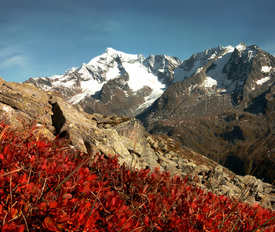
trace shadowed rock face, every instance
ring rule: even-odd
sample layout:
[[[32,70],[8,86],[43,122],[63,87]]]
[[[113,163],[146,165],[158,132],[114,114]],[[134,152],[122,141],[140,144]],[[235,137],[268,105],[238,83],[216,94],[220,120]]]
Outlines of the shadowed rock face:
[[[275,189],[270,185],[250,176],[241,177],[224,168],[214,161],[203,156],[184,146],[180,143],[167,136],[153,136],[145,132],[145,129],[140,122],[136,119],[112,115],[106,116],[99,114],[86,114],[80,107],[71,106],[59,93],[47,92],[43,91],[31,84],[26,84],[8,83],[0,78],[0,119],[20,129],[25,128],[30,123],[37,127],[34,132],[47,137],[51,140],[55,139],[58,133],[61,137],[69,137],[71,147],[90,154],[97,152],[107,155],[114,155],[118,154],[120,164],[125,163],[136,168],[153,168],[158,167],[163,171],[168,171],[173,175],[187,175],[192,184],[195,178],[197,185],[206,190],[236,198],[240,195],[242,190],[247,186],[252,194],[242,200],[252,203],[256,201],[266,207],[275,208]]]

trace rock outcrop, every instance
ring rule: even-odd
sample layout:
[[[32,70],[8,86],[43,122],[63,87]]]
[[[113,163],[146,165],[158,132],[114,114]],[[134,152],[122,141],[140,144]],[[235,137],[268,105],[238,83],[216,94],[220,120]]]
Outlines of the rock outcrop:
[[[55,139],[57,135],[60,137],[67,137],[70,141],[70,146],[85,153],[92,153],[99,152],[106,155],[117,155],[121,164],[125,163],[129,166],[136,168],[148,168],[153,169],[157,167],[164,171],[168,171],[173,175],[187,176],[191,183],[193,183],[204,189],[218,194],[222,194],[237,199],[240,195],[242,200],[251,203],[258,202],[264,206],[275,209],[275,188],[270,184],[265,183],[251,176],[239,176],[218,164],[214,161],[203,156],[184,146],[180,143],[167,136],[153,136],[147,133],[144,127],[137,119],[119,116],[105,116],[97,113],[91,114],[86,114],[80,106],[74,106],[68,103],[59,93],[53,92],[46,92],[39,89],[32,84],[26,83],[21,84],[15,83],[9,83],[0,78],[0,119],[5,121],[18,128],[23,128],[32,123],[36,127],[37,132],[47,137],[51,140]],[[244,196],[241,195],[244,193],[249,193]]]

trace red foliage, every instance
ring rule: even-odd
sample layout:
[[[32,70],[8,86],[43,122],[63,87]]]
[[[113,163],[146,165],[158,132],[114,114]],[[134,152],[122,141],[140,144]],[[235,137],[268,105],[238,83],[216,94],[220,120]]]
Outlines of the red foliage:
[[[60,139],[51,144],[44,138],[37,139],[31,130],[23,131],[15,131],[4,124],[0,124],[0,221],[1,231],[75,231],[192,231],[253,231],[257,229],[267,231],[274,231],[275,213],[258,205],[251,206],[244,204],[237,204],[224,196],[217,196],[211,193],[206,193],[201,189],[188,185],[186,180],[179,177],[170,177],[169,173],[156,170],[152,173],[148,170],[130,170],[124,166],[119,165],[116,157],[104,157],[104,155],[97,155],[93,157],[66,148]]]

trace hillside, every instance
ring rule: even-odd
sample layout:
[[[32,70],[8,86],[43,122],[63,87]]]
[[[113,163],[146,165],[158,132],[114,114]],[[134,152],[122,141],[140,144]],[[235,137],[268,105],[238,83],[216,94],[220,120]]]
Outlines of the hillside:
[[[250,205],[241,203],[252,188],[248,185],[235,200],[204,191],[197,186],[197,182],[188,180],[188,177],[171,176],[166,172],[161,172],[157,168],[153,173],[148,169],[142,169],[138,171],[126,165],[119,165],[116,157],[108,157],[98,154],[85,154],[67,147],[67,141],[58,139],[51,142],[37,134],[38,127],[27,127],[23,130],[17,130],[1,122],[0,127],[0,213],[1,231],[76,231],[211,231],[215,232],[224,231],[274,231],[275,219],[275,213],[256,204]]]

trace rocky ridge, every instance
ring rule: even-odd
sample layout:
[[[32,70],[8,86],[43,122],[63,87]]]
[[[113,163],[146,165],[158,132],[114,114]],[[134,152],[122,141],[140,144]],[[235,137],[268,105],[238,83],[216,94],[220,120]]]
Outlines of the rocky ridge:
[[[43,91],[31,84],[25,83],[22,84],[6,82],[0,78],[0,115],[1,119],[18,128],[26,127],[31,123],[37,127],[36,132],[53,140],[56,136],[69,138],[72,149],[78,149],[86,153],[92,153],[99,152],[106,155],[119,155],[119,161],[135,168],[148,168],[152,169],[157,167],[164,171],[168,171],[173,175],[187,175],[191,182],[202,188],[218,194],[223,194],[237,199],[243,193],[247,193],[241,199],[250,203],[258,202],[264,206],[275,209],[275,188],[270,184],[264,182],[251,176],[239,176],[228,170],[217,163],[199,154],[177,142],[173,139],[166,136],[153,136],[147,133],[141,123],[137,119],[119,116],[105,116],[97,113],[91,114],[86,114],[80,106],[74,106],[70,104],[58,93]]]
[[[210,158],[240,175],[246,175],[252,172],[258,164],[262,163],[253,174],[271,184],[274,180],[275,172],[275,141],[274,132],[275,126],[274,122],[275,70],[275,58],[255,45],[249,46],[241,44],[235,47],[221,47],[198,54],[183,62],[175,71],[175,82],[148,108],[138,116],[150,133],[157,134],[166,134],[185,145]]]

